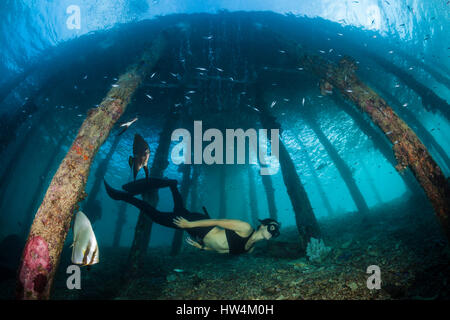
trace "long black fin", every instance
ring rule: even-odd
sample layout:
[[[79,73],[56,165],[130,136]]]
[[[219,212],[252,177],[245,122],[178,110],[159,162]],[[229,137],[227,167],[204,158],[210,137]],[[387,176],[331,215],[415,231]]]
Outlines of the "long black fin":
[[[124,200],[129,198],[133,196],[129,194],[129,193],[114,189],[104,180],[104,183],[107,194],[113,199],[116,200]]]
[[[209,213],[208,212],[205,206],[202,206],[202,208],[204,212],[205,215],[210,219]]]

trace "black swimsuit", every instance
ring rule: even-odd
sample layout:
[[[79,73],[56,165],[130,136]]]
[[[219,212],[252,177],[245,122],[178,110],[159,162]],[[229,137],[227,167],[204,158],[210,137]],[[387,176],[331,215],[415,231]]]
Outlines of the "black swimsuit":
[[[245,250],[245,247],[250,237],[253,235],[254,231],[247,237],[242,237],[238,235],[235,231],[227,229],[225,229],[225,231],[228,243],[229,249],[229,253],[235,255],[244,253],[250,250]]]
[[[182,198],[176,186],[176,180],[152,178],[138,180],[122,186],[127,192],[114,189],[105,182],[106,191],[111,198],[124,201],[133,205],[151,218],[154,222],[167,227],[177,229],[181,229],[172,221],[177,217],[182,217],[189,221],[194,221],[211,219],[205,210],[205,214],[191,212],[184,208]],[[172,193],[174,204],[173,212],[162,212],[158,210],[145,201],[135,198],[134,195],[142,194],[151,189],[157,189],[164,187],[170,187]],[[240,254],[246,252],[245,246],[251,235],[245,238],[241,237],[232,230],[225,229],[230,254]],[[203,238],[216,226],[209,226],[207,227],[196,227],[183,229],[200,244],[203,244]]]

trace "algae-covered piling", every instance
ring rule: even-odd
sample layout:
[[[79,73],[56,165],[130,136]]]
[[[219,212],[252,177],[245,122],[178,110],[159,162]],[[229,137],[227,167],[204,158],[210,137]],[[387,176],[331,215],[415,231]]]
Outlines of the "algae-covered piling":
[[[73,213],[78,207],[78,203],[86,197],[85,188],[91,164],[98,150],[108,136],[111,129],[124,112],[131,99],[132,95],[159,59],[165,47],[166,36],[163,32],[153,43],[149,50],[144,53],[140,60],[119,78],[115,86],[110,89],[98,108],[90,110],[79,131],[71,147],[56,172],[46,193],[43,201],[36,214],[26,243],[18,273],[16,295],[17,299],[49,299],[54,276],[58,267],[61,253],[71,222]]]
[[[427,195],[448,239],[450,239],[450,226],[449,222],[450,204],[450,187],[448,181],[440,168],[431,156],[426,148],[414,132],[393,110],[379,95],[361,81],[356,74],[357,64],[350,58],[346,57],[341,59],[338,65],[315,56],[306,56],[301,59],[302,64],[322,79],[324,79],[336,88],[347,98],[356,104],[361,110],[369,115],[371,119],[385,134],[392,144],[395,157],[397,161],[396,169],[400,172],[409,167]]]

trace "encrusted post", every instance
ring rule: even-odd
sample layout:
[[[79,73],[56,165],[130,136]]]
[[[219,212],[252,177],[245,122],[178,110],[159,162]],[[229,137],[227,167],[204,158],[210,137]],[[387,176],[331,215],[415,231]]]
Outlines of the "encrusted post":
[[[448,239],[450,239],[450,226],[449,222],[450,204],[450,188],[449,183],[442,171],[414,132],[393,110],[379,95],[361,81],[356,74],[357,64],[348,57],[342,58],[338,65],[315,56],[308,56],[301,60],[302,64],[320,77],[339,90],[347,98],[352,101],[370,116],[371,120],[382,130],[393,145],[393,149],[397,162],[396,169],[400,172],[409,167],[424,190],[431,203]]]
[[[125,274],[125,285],[127,285],[129,279],[135,278],[142,264],[148,248],[150,240],[152,226],[153,222],[145,213],[140,212],[135,229],[135,233],[131,248],[129,253],[127,270]],[[159,137],[158,146],[156,150],[152,165],[149,171],[149,176],[151,177],[162,178],[165,171],[169,164],[169,152],[171,140],[171,136],[173,129],[179,118],[179,114],[175,112],[173,108],[170,108],[167,112],[167,117]],[[142,195],[143,200],[147,202],[154,207],[157,207],[159,199],[158,192],[156,189],[152,189]]]
[[[247,167],[248,175],[248,181],[249,195],[250,201],[249,201],[251,216],[251,223],[254,227],[258,225],[258,212],[259,212],[258,208],[258,204],[256,190],[255,177],[252,166],[248,165]]]
[[[294,211],[296,223],[299,234],[299,242],[301,254],[305,254],[307,245],[311,237],[316,238],[320,238],[320,229],[315,216],[310,202],[300,178],[297,172],[295,165],[280,136],[279,139],[279,163],[284,183]],[[264,89],[262,85],[257,82],[254,88],[255,92],[255,104],[259,110],[260,120],[263,127],[269,129],[281,129],[280,125],[267,109],[263,96]]]
[[[397,163],[392,151],[390,143],[384,138],[384,134],[379,130],[373,126],[370,125],[370,120],[366,120],[363,114],[354,108],[349,101],[344,101],[338,94],[333,94],[331,98],[341,110],[348,114],[363,133],[370,138],[375,148],[379,150],[380,152],[390,164],[394,167],[398,164]],[[408,170],[399,175],[405,184],[408,190],[414,193],[420,188],[417,182],[410,171]]]
[[[118,216],[116,221],[116,225],[113,238],[113,248],[119,248],[123,228],[126,222],[126,212],[128,203],[124,202],[123,202],[119,205],[118,212]]]
[[[300,135],[298,135],[296,140],[300,147],[301,153],[302,151],[304,155],[304,159],[313,179],[316,187],[322,200],[323,204],[327,211],[330,217],[334,215],[334,211],[331,206],[330,200],[328,198],[326,193],[323,188],[317,173],[317,171],[313,164],[312,160],[310,158],[305,146],[302,141]]]
[[[45,181],[48,177],[56,158],[62,150],[61,146],[63,145],[68,136],[69,132],[64,132],[66,133],[61,133],[61,137],[57,142],[53,151],[49,158],[47,163],[42,171],[42,173],[39,177],[43,176],[46,179],[41,180],[33,195],[29,204],[26,211],[26,217],[24,221],[23,220],[22,232],[21,236],[25,239],[29,230],[30,224],[32,220],[34,211],[38,204],[43,192],[46,185]]]
[[[275,198],[274,193],[274,189],[272,183],[272,179],[270,175],[261,175],[262,182],[265,190],[268,205],[269,217],[275,220],[278,220],[278,216],[277,211]]]
[[[89,219],[92,224],[101,219],[102,213],[101,207],[97,198],[98,194],[103,183],[103,179],[107,171],[109,163],[111,160],[122,137],[122,135],[116,135],[112,144],[107,154],[103,160],[99,164],[95,173],[95,179],[86,201],[83,205],[83,212],[87,215]]]
[[[218,219],[226,219],[227,214],[226,189],[226,165],[223,165],[218,167],[219,173],[219,177],[218,181],[219,187],[218,189],[220,193],[219,194],[219,212]]]
[[[186,207],[187,198],[189,191],[191,183],[191,165],[185,164],[179,167],[179,168],[182,173],[182,179],[180,189],[180,193],[184,204]],[[181,229],[175,230],[171,250],[171,255],[175,255],[179,254],[182,248],[183,242],[183,235],[184,231]]]
[[[78,207],[78,203],[85,198],[85,188],[91,164],[99,148],[107,138],[110,131],[115,123],[124,112],[130,101],[132,95],[151,69],[159,59],[165,47],[165,35],[161,34],[155,41],[150,49],[144,53],[141,59],[119,78],[117,85],[111,89],[98,108],[90,110],[65,158],[64,158],[52,180],[41,205],[36,214],[26,243],[18,273],[16,295],[17,299],[49,299],[54,277],[59,264],[60,256],[70,225],[73,213]]]
[[[359,189],[354,178],[351,170],[345,161],[341,157],[338,152],[323,132],[319,124],[315,121],[314,116],[311,115],[310,118],[305,118],[307,125],[312,129],[319,141],[325,149],[342,178],[354,202],[359,213],[364,215],[368,213],[369,209],[367,204],[363,195]]]

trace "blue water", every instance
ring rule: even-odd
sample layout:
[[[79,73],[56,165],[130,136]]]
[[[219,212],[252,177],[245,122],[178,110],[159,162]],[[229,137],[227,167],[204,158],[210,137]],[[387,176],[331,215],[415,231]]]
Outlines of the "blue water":
[[[185,37],[173,41],[180,46],[171,51],[169,59],[175,59],[163,66],[155,79],[147,79],[143,87],[137,91],[124,117],[128,119],[138,114],[140,118],[135,127],[124,134],[109,164],[105,177],[113,186],[119,186],[131,178],[128,164],[134,133],[139,132],[147,141],[152,151],[149,163],[153,160],[168,103],[173,103],[164,91],[153,86],[161,81],[174,82],[169,72],[187,72],[179,61],[185,57],[194,67],[208,64],[224,68],[226,75],[241,79],[249,72],[249,44],[241,41],[251,37],[252,32],[277,33],[302,45],[308,54],[317,54],[336,62],[344,55],[351,55],[358,63],[358,75],[366,83],[391,94],[386,98],[396,112],[406,107],[434,139],[444,153],[425,143],[431,154],[447,178],[450,173],[445,157],[450,157],[450,123],[441,112],[426,107],[418,94],[400,77],[379,65],[367,52],[383,58],[405,72],[445,101],[450,102],[450,82],[449,3],[443,0],[423,1],[350,1],[194,1],[143,0],[127,1],[23,1],[5,0],[0,3],[0,116],[2,120],[0,173],[9,180],[3,181],[0,208],[0,239],[10,234],[20,234],[32,224],[28,218],[33,195],[40,186],[45,186],[37,198],[42,199],[45,191],[85,117],[87,110],[99,104],[114,81],[138,56],[160,30],[170,26],[183,30]],[[398,200],[407,199],[411,194],[396,170],[348,115],[329,97],[320,97],[317,77],[305,72],[288,85],[279,85],[284,75],[274,76],[272,89],[265,92],[266,102],[278,101],[271,111],[283,128],[282,139],[290,154],[317,218],[321,221],[328,218],[354,214],[357,208],[341,176],[329,155],[305,120],[302,104],[313,111],[321,129],[350,169],[358,187],[370,209]],[[255,165],[257,204],[251,203],[247,193],[248,183],[247,171],[237,165],[227,168],[226,186],[227,218],[250,220],[250,205],[256,205],[261,218],[268,217],[268,206],[262,181]],[[118,206],[101,188],[97,197],[101,203],[102,218],[93,225],[101,247],[112,246]],[[215,217],[219,211],[219,189],[212,187],[218,182],[217,169],[205,167],[198,183],[198,200]],[[279,170],[272,178],[279,219],[284,227],[295,226],[295,216]],[[232,105],[237,99],[236,92],[226,85],[219,87],[213,85],[206,89],[207,105]],[[127,216],[119,246],[128,247],[132,243],[139,210],[127,206]],[[153,226],[150,247],[171,245],[173,231],[160,226]],[[92,166],[86,189],[88,194],[96,179],[95,174],[100,162],[108,152],[114,139],[112,134],[100,149]],[[276,42],[262,47],[260,63],[274,62],[273,66],[278,68],[281,48]],[[68,29],[66,9],[71,5],[77,5],[81,11],[80,29]],[[161,190],[158,210],[171,210],[172,202],[169,190]],[[164,176],[182,181],[178,166],[170,162]],[[28,110],[26,102],[33,100],[39,110]],[[33,128],[37,128],[32,136],[25,135]],[[415,195],[424,197],[419,187]],[[212,42],[202,38],[213,35]],[[40,199],[31,211],[37,211]]]

